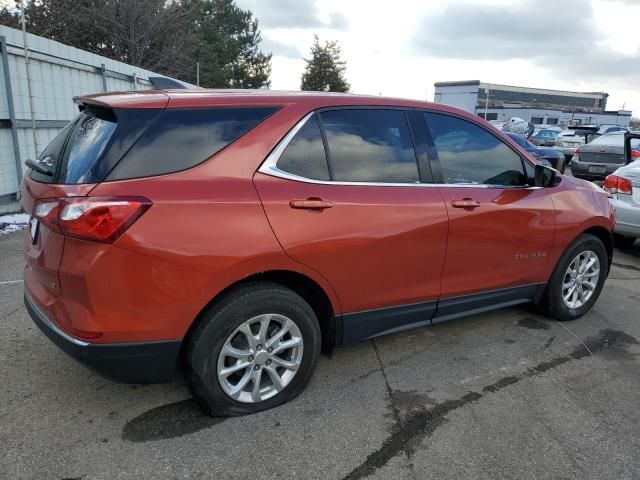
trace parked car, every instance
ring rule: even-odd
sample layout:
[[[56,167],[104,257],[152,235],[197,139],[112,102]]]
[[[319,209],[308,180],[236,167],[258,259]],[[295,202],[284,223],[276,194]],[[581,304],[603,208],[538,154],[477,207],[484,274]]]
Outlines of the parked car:
[[[539,147],[533,144],[523,137],[523,136],[507,132],[506,134],[535,158],[546,162],[553,168],[564,174],[566,168],[566,164],[564,155],[555,149],[551,148]]]
[[[560,132],[555,140],[555,147],[565,155],[567,162],[575,153],[576,149],[597,137],[597,130],[584,128],[575,128],[571,127],[570,129]]]
[[[532,123],[517,117],[511,117],[508,121],[503,124],[501,131],[508,132],[524,136],[526,138],[530,137],[534,133],[535,127]]]
[[[555,140],[559,133],[559,131],[548,129],[542,129],[533,134],[528,140],[533,144],[537,146],[547,147],[551,147],[555,146]]]
[[[612,194],[610,200],[615,210],[614,242],[620,247],[630,247],[640,236],[640,153],[632,148],[635,142],[637,148],[640,138],[640,133],[634,133],[627,136],[628,143],[625,147],[625,157],[628,164],[619,168],[605,178],[603,188]]]
[[[558,175],[477,116],[440,104],[366,96],[197,89],[102,94],[78,98],[82,113],[52,141],[24,178],[21,190],[24,209],[32,216],[25,237],[25,305],[39,328],[64,351],[112,379],[138,383],[168,381],[180,370],[199,405],[211,415],[241,415],[273,407],[299,394],[309,381],[321,354],[341,345],[510,305],[533,302],[556,320],[573,320],[588,312],[601,292],[612,258],[613,209],[604,190],[587,182]]]
[[[598,136],[610,133],[619,132],[623,132],[623,133],[627,131],[627,128],[622,126],[616,125],[602,125],[598,127],[597,134]]]
[[[571,162],[571,169],[574,176],[588,180],[604,180],[604,178],[626,163],[624,151],[624,132],[619,131],[603,135],[576,150]],[[640,157],[640,140],[634,139],[632,143],[632,150],[631,155],[634,160]]]

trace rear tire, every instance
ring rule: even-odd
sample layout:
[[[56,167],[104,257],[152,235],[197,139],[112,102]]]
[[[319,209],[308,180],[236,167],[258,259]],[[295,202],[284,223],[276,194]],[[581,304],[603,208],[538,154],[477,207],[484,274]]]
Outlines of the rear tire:
[[[589,234],[581,234],[567,249],[560,258],[548,283],[540,305],[546,314],[560,321],[574,320],[588,312],[599,297],[609,269],[609,259],[604,243],[598,238]]]
[[[308,383],[316,367],[320,353],[321,335],[317,318],[308,303],[293,291],[274,283],[256,282],[233,290],[202,315],[198,325],[188,338],[185,351],[186,380],[195,400],[204,412],[212,416],[235,416],[249,414],[268,409],[286,402],[301,393]]]
[[[625,236],[618,234],[613,233],[614,246],[618,248],[624,249],[632,247],[636,240],[636,238],[634,237]]]

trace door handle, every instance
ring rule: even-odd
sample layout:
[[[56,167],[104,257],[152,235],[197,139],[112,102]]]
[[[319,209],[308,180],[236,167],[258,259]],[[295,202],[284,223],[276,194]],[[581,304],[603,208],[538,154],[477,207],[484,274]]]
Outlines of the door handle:
[[[316,210],[322,210],[327,209],[332,207],[334,205],[332,203],[318,198],[310,198],[303,200],[291,200],[289,204],[291,208],[297,209]]]
[[[470,198],[465,198],[461,200],[455,200],[451,202],[451,205],[455,208],[474,209],[479,207],[480,203]]]

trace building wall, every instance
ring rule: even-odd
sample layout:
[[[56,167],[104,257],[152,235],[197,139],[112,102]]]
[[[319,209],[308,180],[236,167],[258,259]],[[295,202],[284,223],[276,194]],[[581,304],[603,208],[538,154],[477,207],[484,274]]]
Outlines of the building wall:
[[[489,108],[487,111],[489,119],[492,119],[491,114],[495,114],[496,120],[507,120],[512,117],[517,117],[535,123],[540,123],[531,119],[542,118],[544,123],[551,123],[546,120],[550,118],[557,118],[559,123],[567,124],[572,121],[578,121],[583,124],[595,124],[599,125],[612,124],[624,126],[628,126],[631,118],[630,112],[620,115],[613,113],[606,113],[602,114],[596,113],[577,113],[565,112],[558,110],[535,109],[523,108],[507,108],[495,109]],[[484,108],[479,107],[473,112],[484,116]]]
[[[453,85],[442,85],[436,84],[434,99],[435,103],[443,103],[484,117],[485,107],[485,86],[490,87],[487,119],[506,120],[512,117],[518,117],[534,123],[541,123],[536,120],[543,119],[542,123],[550,123],[548,119],[558,119],[559,124],[566,124],[573,120],[583,123],[600,124],[615,124],[628,127],[631,117],[631,111],[609,112],[598,111],[586,112],[572,112],[570,108],[550,108],[546,106],[535,106],[520,105],[517,94],[520,89],[528,94],[539,91],[549,95],[552,91],[519,87],[500,86],[505,92],[509,91],[509,97],[516,105],[509,105],[506,100],[499,105],[492,108],[492,87],[499,87],[496,85],[486,84],[476,81],[471,82],[449,82]],[[599,98],[601,104],[606,105],[607,93],[582,94],[564,91],[566,100],[569,104],[579,98],[584,97],[586,102],[594,102]],[[554,101],[564,101],[563,99],[554,97]],[[524,97],[519,101],[524,103]]]
[[[56,136],[66,123],[77,115],[78,110],[72,99],[76,96],[107,91],[141,90],[152,88],[148,78],[162,75],[94,54],[28,33],[27,43],[30,53],[34,116],[37,122],[36,137],[38,154]],[[18,137],[18,152],[21,163],[21,174],[24,169],[24,160],[37,157],[32,134],[26,68],[21,31],[0,25],[0,37],[4,37],[7,48],[8,72],[4,72],[3,63],[0,61],[0,203],[19,190],[19,178],[12,136],[6,79],[10,79]]]
[[[470,112],[475,112],[478,96],[478,85],[464,85],[466,86],[436,87],[434,101],[437,103],[441,103],[455,107]]]

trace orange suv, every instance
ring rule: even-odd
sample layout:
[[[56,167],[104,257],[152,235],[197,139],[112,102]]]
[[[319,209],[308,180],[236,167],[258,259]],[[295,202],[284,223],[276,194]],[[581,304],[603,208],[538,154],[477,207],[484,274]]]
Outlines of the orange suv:
[[[574,319],[586,313],[598,298],[611,264],[614,217],[607,193],[595,185],[568,177],[538,163],[509,138],[478,117],[447,106],[409,100],[337,94],[202,90],[198,89],[101,94],[76,99],[81,112],[48,146],[22,181],[22,203],[31,218],[25,237],[25,303],[37,326],[64,351],[108,377],[125,382],[147,383],[171,380],[177,372],[184,375],[198,404],[211,415],[239,415],[273,407],[299,394],[308,383],[321,353],[341,345],[502,307],[532,302],[560,321]]]

